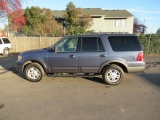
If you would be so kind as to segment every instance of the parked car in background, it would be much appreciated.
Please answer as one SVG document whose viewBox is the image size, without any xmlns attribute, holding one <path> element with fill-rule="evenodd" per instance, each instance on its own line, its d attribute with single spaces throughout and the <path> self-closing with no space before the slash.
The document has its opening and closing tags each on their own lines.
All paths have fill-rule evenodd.
<svg viewBox="0 0 160 120">
<path fill-rule="evenodd" d="M 33 82 L 37 82 L 41 80 L 45 75 L 50 76 L 58 76 L 91 77 L 102 75 L 103 80 L 108 84 L 113 85 L 119 84 L 122 80 L 124 73 L 143 72 L 145 69 L 145 65 L 143 53 L 142 48 L 138 39 L 135 35 L 129 34 L 88 34 L 86 35 L 68 36 L 63 38 L 59 41 L 50 47 L 40 50 L 36 50 L 25 52 L 19 54 L 18 59 L 16 63 L 16 68 L 19 72 L 23 73 L 28 80 Z"/>
<path fill-rule="evenodd" d="M 11 43 L 7 37 L 0 37 L 0 54 L 2 54 L 4 56 L 8 56 L 9 55 L 9 51 L 10 51 L 12 47 L 11 48 Z"/>
</svg>

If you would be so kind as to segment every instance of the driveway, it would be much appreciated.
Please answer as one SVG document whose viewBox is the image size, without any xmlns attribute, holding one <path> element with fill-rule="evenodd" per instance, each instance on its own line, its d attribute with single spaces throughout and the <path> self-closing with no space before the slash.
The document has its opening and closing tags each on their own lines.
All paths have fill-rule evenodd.
<svg viewBox="0 0 160 120">
<path fill-rule="evenodd" d="M 147 65 L 146 71 L 142 74 L 126 74 L 121 84 L 116 86 L 110 86 L 105 84 L 101 78 L 58 78 L 46 77 L 41 81 L 37 83 L 30 82 L 25 80 L 22 75 L 16 72 L 14 66 L 15 62 L 17 58 L 17 54 L 13 54 L 8 57 L 1 57 L 0 60 L 1 70 L 6 71 L 0 74 L 0 120 L 65 120 L 160 120 L 160 113 L 159 115 L 160 108 L 160 57 L 146 57 Z"/>
</svg>

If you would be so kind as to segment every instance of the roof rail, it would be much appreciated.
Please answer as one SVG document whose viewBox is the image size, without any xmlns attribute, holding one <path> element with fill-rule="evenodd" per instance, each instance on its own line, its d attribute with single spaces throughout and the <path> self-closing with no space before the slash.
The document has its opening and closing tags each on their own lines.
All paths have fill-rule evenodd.
<svg viewBox="0 0 160 120">
<path fill-rule="evenodd" d="M 97 35 L 95 34 L 130 34 L 127 32 L 90 32 L 86 33 L 78 34 L 80 35 L 84 35 L 93 34 Z"/>
</svg>

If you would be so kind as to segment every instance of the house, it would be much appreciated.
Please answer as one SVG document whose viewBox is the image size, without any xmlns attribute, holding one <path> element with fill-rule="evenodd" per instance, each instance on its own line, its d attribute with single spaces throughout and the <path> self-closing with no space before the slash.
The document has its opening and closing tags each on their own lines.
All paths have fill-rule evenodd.
<svg viewBox="0 0 160 120">
<path fill-rule="evenodd" d="M 100 8 L 84 8 L 81 10 L 85 13 L 83 14 L 91 15 L 91 16 L 93 19 L 93 23 L 89 30 L 93 30 L 95 32 L 117 32 L 124 33 L 122 32 L 129 33 L 133 34 L 133 30 L 134 16 L 126 10 L 103 10 Z M 65 21 L 64 16 L 65 12 L 64 10 L 62 11 L 53 11 L 55 17 L 57 21 L 62 22 L 64 24 Z"/>
<path fill-rule="evenodd" d="M 8 37 L 8 34 L 6 32 L 0 31 L 0 37 Z"/>
</svg>

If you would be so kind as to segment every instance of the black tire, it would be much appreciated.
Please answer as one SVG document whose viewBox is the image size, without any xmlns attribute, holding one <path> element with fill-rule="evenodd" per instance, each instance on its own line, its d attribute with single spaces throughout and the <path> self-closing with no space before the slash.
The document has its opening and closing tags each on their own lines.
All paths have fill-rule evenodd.
<svg viewBox="0 0 160 120">
<path fill-rule="evenodd" d="M 31 81 L 32 82 L 38 82 L 43 79 L 44 75 L 44 70 L 40 64 L 36 63 L 32 63 L 28 65 L 27 65 L 24 70 L 24 74 L 27 80 Z"/>
<path fill-rule="evenodd" d="M 4 48 L 3 52 L 3 56 L 8 56 L 9 54 L 9 49 L 8 48 Z"/>
<path fill-rule="evenodd" d="M 103 80 L 108 84 L 111 85 L 115 85 L 119 84 L 122 80 L 124 72 L 123 72 L 122 68 L 117 65 L 109 65 L 111 66 L 107 66 L 106 69 L 105 67 L 102 73 Z"/>
</svg>

